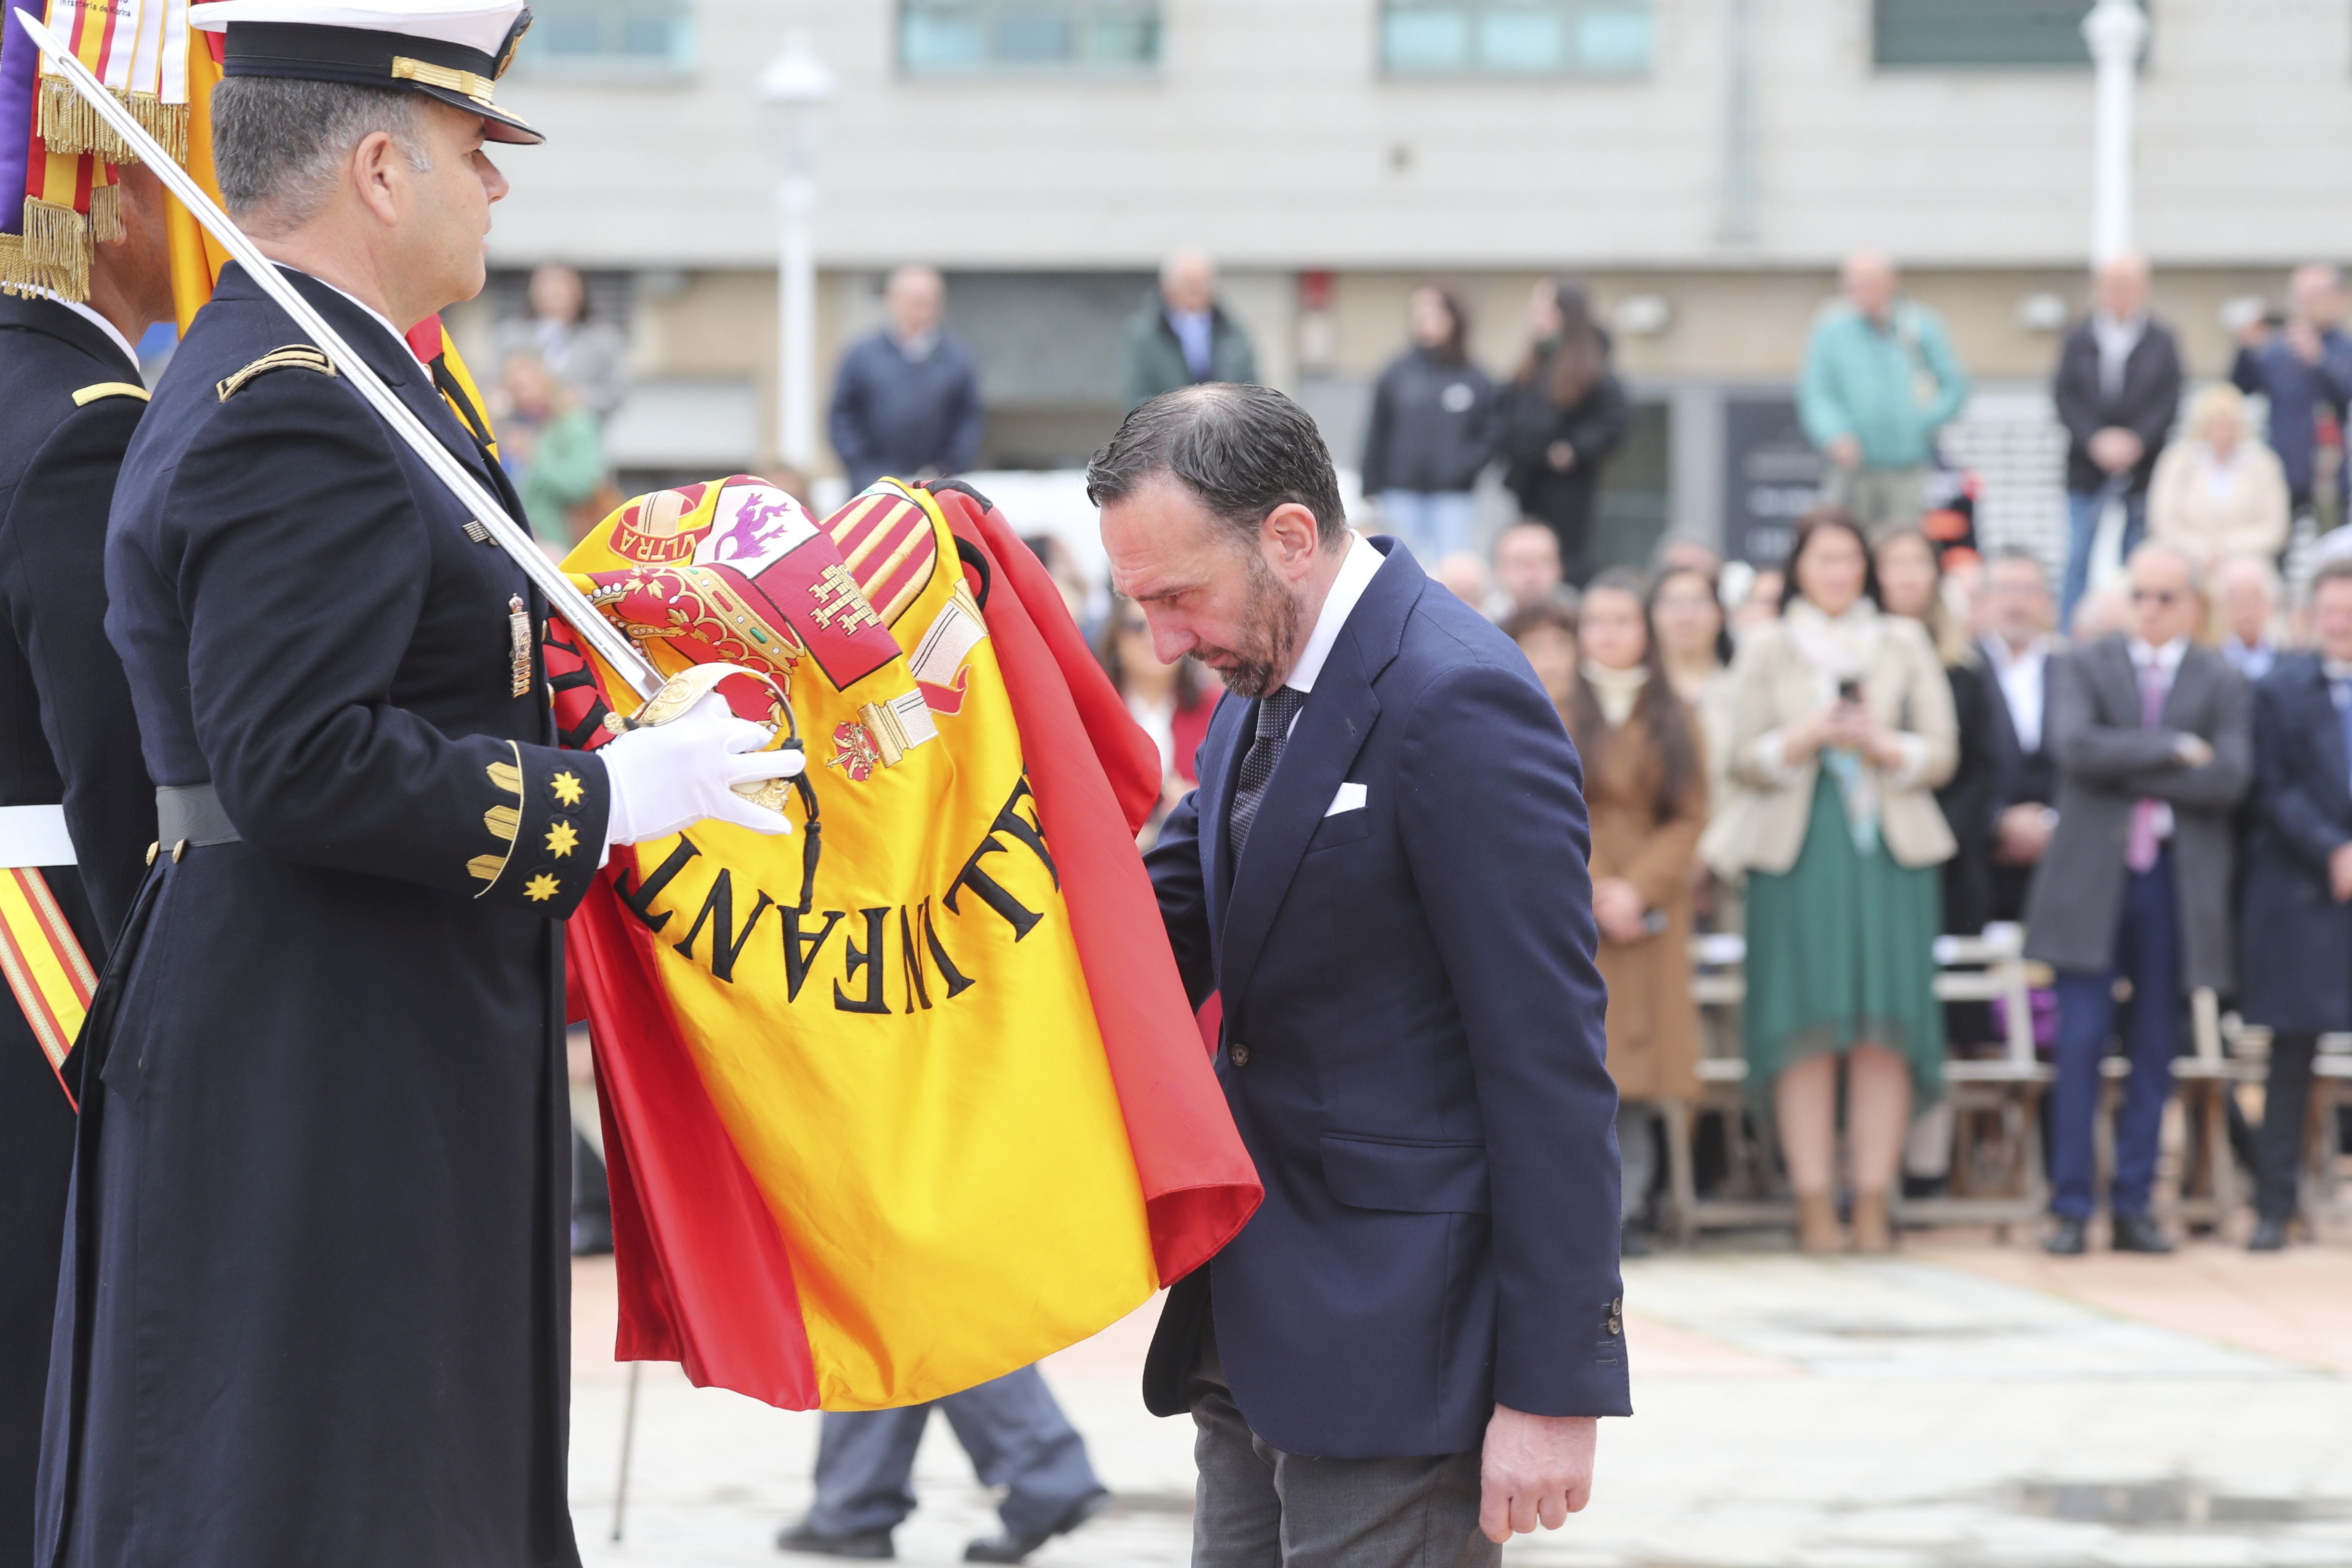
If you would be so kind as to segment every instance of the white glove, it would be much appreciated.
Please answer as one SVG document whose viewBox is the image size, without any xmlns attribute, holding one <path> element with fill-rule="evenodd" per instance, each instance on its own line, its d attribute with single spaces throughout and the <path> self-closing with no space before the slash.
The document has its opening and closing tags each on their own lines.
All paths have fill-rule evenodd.
<svg viewBox="0 0 2352 1568">
<path fill-rule="evenodd" d="M 705 819 L 726 821 L 767 835 L 789 833 L 792 826 L 781 813 L 755 805 L 734 792 L 730 785 L 797 776 L 806 761 L 799 750 L 763 752 L 772 735 L 765 726 L 733 716 L 724 699 L 713 691 L 682 716 L 666 724 L 628 731 L 597 750 L 606 768 L 610 798 L 606 847 L 668 837 Z"/>
</svg>

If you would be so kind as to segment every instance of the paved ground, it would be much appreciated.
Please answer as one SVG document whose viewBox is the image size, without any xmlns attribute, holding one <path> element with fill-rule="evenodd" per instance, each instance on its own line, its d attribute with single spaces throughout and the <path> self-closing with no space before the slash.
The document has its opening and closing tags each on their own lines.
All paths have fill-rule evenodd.
<svg viewBox="0 0 2352 1568">
<path fill-rule="evenodd" d="M 2233 1568 L 2259 1564 L 2352 1565 L 2352 1249 L 2329 1246 L 2261 1259 L 2210 1243 L 2166 1260 L 2102 1256 L 2061 1264 L 2025 1248 L 1948 1240 L 1886 1261 L 1810 1261 L 1771 1250 L 1727 1250 L 1635 1260 L 1626 1269 L 1637 1418 L 1603 1424 L 1596 1502 L 1557 1535 L 1525 1538 L 1506 1554 L 1512 1568 Z M 609 1263 L 578 1268 L 572 1495 L 588 1563 L 674 1568 L 777 1563 L 772 1531 L 805 1508 L 817 1418 L 687 1385 L 673 1367 L 645 1369 L 626 1540 L 608 1542 L 626 1373 L 607 1360 L 614 1309 Z M 1134 1393 L 1150 1310 L 1048 1363 L 1047 1373 L 1121 1502 L 1111 1516 L 1038 1553 L 1040 1567 L 1172 1568 L 1187 1562 L 1190 1427 L 1146 1416 Z M 934 1423 L 918 1465 L 922 1507 L 899 1532 L 900 1559 L 921 1566 L 959 1561 L 962 1542 L 992 1527 L 990 1505 L 942 1423 Z"/>
</svg>

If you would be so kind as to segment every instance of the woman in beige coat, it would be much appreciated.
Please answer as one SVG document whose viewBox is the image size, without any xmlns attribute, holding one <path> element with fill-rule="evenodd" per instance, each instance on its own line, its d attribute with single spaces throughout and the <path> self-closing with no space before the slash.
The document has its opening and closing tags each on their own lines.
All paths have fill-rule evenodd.
<svg viewBox="0 0 2352 1568">
<path fill-rule="evenodd" d="M 1751 1096 L 1772 1108 L 1799 1211 L 1801 1246 L 1817 1253 L 1842 1247 L 1832 1189 L 1839 1070 L 1843 1061 L 1856 1248 L 1881 1252 L 1892 1246 L 1888 1205 L 1915 1100 L 1939 1094 L 1945 1034 L 1932 987 L 1940 915 L 1939 867 L 1955 847 L 1932 792 L 1953 773 L 1958 740 L 1949 685 L 1936 651 L 1918 622 L 1880 613 L 1870 556 L 1858 526 L 1843 512 L 1824 510 L 1801 523 L 1790 564 L 1790 595 L 1778 620 L 1753 627 L 1741 643 L 1731 676 L 1730 795 L 1710 826 L 1704 850 L 1720 874 L 1748 873 L 1745 1041 Z"/>
<path fill-rule="evenodd" d="M 2147 511 L 2148 537 L 2187 550 L 2201 566 L 2241 553 L 2276 560 L 2288 543 L 2291 516 L 2289 489 L 2279 458 L 2249 433 L 2243 395 L 2232 385 L 2221 384 L 2206 388 L 2191 406 L 2189 437 L 2166 447 L 2153 468 Z"/>
</svg>

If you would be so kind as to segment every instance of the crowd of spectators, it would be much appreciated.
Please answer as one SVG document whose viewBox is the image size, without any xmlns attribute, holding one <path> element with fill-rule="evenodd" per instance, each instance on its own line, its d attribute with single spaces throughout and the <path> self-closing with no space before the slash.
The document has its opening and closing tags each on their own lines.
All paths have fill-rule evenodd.
<svg viewBox="0 0 2352 1568">
<path fill-rule="evenodd" d="M 2275 567 L 2262 556 L 2204 562 L 2160 538 L 2133 552 L 2115 628 L 2066 643 L 2042 561 L 2014 551 L 1948 576 L 1935 545 L 1915 527 L 1869 531 L 1840 508 L 1804 519 L 1770 613 L 1734 624 L 1710 552 L 1679 543 L 1646 580 L 1619 568 L 1508 611 L 1505 620 L 1585 756 L 1596 910 L 1611 995 L 1611 1063 L 1629 1108 L 1621 1125 L 1631 1247 L 1658 1186 L 1659 1104 L 1694 1105 L 1700 1021 L 1688 970 L 1692 930 L 1745 931 L 1741 1041 L 1750 1115 L 1779 1148 L 1807 1251 L 1892 1247 L 1895 1194 L 1944 1169 L 1918 1135 L 1951 1056 L 1993 1055 L 2000 1029 L 1985 1005 L 1935 1002 L 1936 939 L 2022 921 L 2027 958 L 2044 971 L 2055 1009 L 2046 1130 L 2053 1254 L 2084 1251 L 2096 1204 L 2102 1063 L 2116 1047 L 2127 1063 L 2104 1197 L 2116 1249 L 2165 1253 L 2173 1242 L 2151 1207 L 2159 1136 L 2191 993 L 2207 988 L 2273 1038 L 2265 1108 L 2244 1149 L 2258 1178 L 2253 1247 L 2283 1247 L 2295 1215 L 2316 1038 L 2352 1025 L 2352 559 L 2323 563 L 2294 621 L 2280 617 Z"/>
</svg>

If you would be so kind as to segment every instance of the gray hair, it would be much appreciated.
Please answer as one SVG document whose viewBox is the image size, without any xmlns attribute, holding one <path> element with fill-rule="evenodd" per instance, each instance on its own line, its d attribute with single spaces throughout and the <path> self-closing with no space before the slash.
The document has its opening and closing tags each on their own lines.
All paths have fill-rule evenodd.
<svg viewBox="0 0 2352 1568">
<path fill-rule="evenodd" d="M 1267 514 L 1285 502 L 1302 505 L 1316 517 L 1320 545 L 1332 547 L 1346 534 L 1347 520 L 1329 452 L 1311 416 L 1279 391 L 1253 384 L 1204 383 L 1159 395 L 1129 413 L 1109 443 L 1094 456 L 1087 473 L 1088 499 L 1096 506 L 1124 498 L 1160 473 L 1171 475 L 1244 543 L 1255 544 Z"/>
<path fill-rule="evenodd" d="M 2125 563 L 2126 571 L 2142 559 L 2168 558 L 2179 563 L 2186 573 L 2188 588 L 2194 593 L 2202 593 L 2206 585 L 2206 574 L 2199 556 L 2179 544 L 2163 539 L 2147 539 L 2134 548 Z"/>
<path fill-rule="evenodd" d="M 228 212 L 241 223 L 255 217 L 278 233 L 300 227 L 325 207 L 352 151 L 371 133 L 384 132 L 413 171 L 430 169 L 417 96 L 404 90 L 357 84 L 242 75 L 226 79 L 213 89 L 213 156 Z"/>
</svg>

